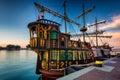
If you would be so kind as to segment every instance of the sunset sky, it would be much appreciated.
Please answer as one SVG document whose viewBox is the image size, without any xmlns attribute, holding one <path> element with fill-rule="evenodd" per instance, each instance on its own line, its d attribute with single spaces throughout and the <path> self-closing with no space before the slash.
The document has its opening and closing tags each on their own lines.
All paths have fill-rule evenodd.
<svg viewBox="0 0 120 80">
<path fill-rule="evenodd" d="M 11 44 L 20 45 L 23 47 L 25 47 L 28 43 L 29 45 L 29 32 L 27 27 L 28 23 L 36 21 L 38 16 L 38 11 L 34 5 L 34 2 L 37 2 L 48 7 L 53 10 L 60 13 L 61 14 L 63 14 L 63 7 L 62 5 L 64 0 L 0 0 L 0 46 L 6 46 L 7 44 Z M 99 28 L 99 30 L 106 30 L 105 34 L 103 35 L 112 35 L 112 37 L 110 40 L 110 45 L 116 47 L 120 47 L 120 0 L 67 0 L 67 16 L 72 19 L 80 23 L 82 28 L 82 18 L 81 18 L 78 20 L 75 19 L 75 17 L 82 13 L 82 4 L 86 5 L 85 6 L 85 11 L 93 6 L 95 6 L 95 8 L 93 11 L 86 15 L 86 25 L 90 24 L 95 22 L 95 17 L 97 17 L 98 21 L 104 20 L 108 21 L 104 24 L 102 24 L 98 26 Z M 80 33 L 79 30 L 79 29 L 76 25 L 72 24 L 66 24 L 69 26 L 68 29 L 71 33 Z M 46 12 L 45 11 L 46 16 L 44 17 L 47 19 L 52 19 L 53 21 L 57 21 L 58 23 L 63 24 L 63 22 L 64 21 L 60 19 L 51 15 Z M 64 25 L 62 25 L 60 28 L 63 33 L 64 31 Z M 93 28 L 90 30 L 94 30 L 94 26 Z M 74 29 L 72 29 L 73 25 L 74 27 Z M 76 31 L 73 30 L 75 29 Z M 71 25 L 72 27 L 70 27 Z"/>
</svg>

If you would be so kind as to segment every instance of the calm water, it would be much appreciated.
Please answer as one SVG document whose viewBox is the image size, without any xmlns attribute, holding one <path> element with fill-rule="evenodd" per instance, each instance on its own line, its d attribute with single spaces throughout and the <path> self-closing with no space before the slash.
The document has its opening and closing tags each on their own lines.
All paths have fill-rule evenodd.
<svg viewBox="0 0 120 80">
<path fill-rule="evenodd" d="M 36 64 L 36 58 L 37 60 L 36 55 L 37 54 L 32 51 L 28 50 L 14 51 L 9 51 L 4 50 L 0 51 L 0 80 L 38 80 L 39 77 L 40 76 L 35 74 Z"/>
</svg>

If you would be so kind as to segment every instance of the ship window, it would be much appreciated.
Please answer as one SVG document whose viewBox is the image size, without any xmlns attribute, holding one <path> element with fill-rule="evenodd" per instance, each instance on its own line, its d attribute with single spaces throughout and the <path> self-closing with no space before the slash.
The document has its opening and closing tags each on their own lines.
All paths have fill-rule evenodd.
<svg viewBox="0 0 120 80">
<path fill-rule="evenodd" d="M 58 32 L 54 31 L 50 32 L 50 39 L 58 39 Z"/>
<path fill-rule="evenodd" d="M 83 52 L 80 52 L 80 60 L 83 60 Z"/>
<path fill-rule="evenodd" d="M 61 41 L 61 46 L 65 46 L 64 43 L 64 41 Z"/>
<path fill-rule="evenodd" d="M 72 60 L 72 52 L 68 52 L 68 60 Z"/>
<path fill-rule="evenodd" d="M 60 60 L 72 60 L 72 52 L 61 52 L 60 55 Z"/>
<path fill-rule="evenodd" d="M 50 59 L 53 60 L 57 60 L 57 52 L 51 52 L 51 54 Z"/>
<path fill-rule="evenodd" d="M 88 52 L 84 51 L 83 55 L 84 61 L 87 57 L 87 53 Z"/>
<path fill-rule="evenodd" d="M 80 55 L 80 59 L 83 60 L 85 60 L 87 57 L 87 52 L 83 51 L 82 51 Z"/>
<path fill-rule="evenodd" d="M 34 32 L 30 31 L 30 38 L 33 38 L 33 33 Z"/>
<path fill-rule="evenodd" d="M 61 39 L 61 46 L 64 47 L 65 45 L 65 37 L 62 36 Z"/>
<path fill-rule="evenodd" d="M 34 38 L 37 37 L 36 31 L 33 31 L 33 36 Z"/>
<path fill-rule="evenodd" d="M 65 52 L 61 52 L 60 55 L 60 60 L 67 60 L 66 57 L 66 56 Z"/>
<path fill-rule="evenodd" d="M 75 60 L 78 60 L 78 52 L 74 52 L 74 56 Z"/>
<path fill-rule="evenodd" d="M 43 54 L 43 60 L 47 59 L 46 58 L 46 54 L 44 52 Z"/>
<path fill-rule="evenodd" d="M 52 46 L 51 47 L 55 48 L 57 44 L 57 40 L 51 40 Z"/>
</svg>

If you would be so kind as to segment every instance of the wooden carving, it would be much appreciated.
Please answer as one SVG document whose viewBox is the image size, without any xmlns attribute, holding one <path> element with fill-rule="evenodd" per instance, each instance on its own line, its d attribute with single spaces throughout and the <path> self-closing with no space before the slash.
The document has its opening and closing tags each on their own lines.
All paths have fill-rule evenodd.
<svg viewBox="0 0 120 80">
<path fill-rule="evenodd" d="M 43 28 L 44 27 L 41 28 L 44 33 L 44 39 L 47 39 L 47 31 L 51 29 L 51 27 L 50 25 L 47 29 L 47 27 Z"/>
</svg>

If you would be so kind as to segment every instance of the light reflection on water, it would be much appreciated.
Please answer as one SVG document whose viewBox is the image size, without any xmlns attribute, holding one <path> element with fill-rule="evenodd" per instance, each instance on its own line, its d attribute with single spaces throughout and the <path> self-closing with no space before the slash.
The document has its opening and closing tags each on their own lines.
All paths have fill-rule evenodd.
<svg viewBox="0 0 120 80">
<path fill-rule="evenodd" d="M 35 74 L 36 64 L 36 55 L 33 51 L 27 50 L 13 51 L 9 51 L 3 50 L 1 51 L 0 52 L 0 80 L 38 80 L 39 75 L 37 75 Z"/>
</svg>

